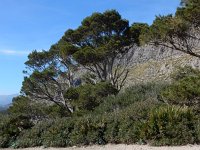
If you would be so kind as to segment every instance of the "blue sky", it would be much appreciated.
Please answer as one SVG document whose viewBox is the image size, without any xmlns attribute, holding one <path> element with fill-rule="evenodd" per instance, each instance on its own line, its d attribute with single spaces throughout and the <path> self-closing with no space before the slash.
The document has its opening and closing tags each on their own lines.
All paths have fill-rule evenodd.
<svg viewBox="0 0 200 150">
<path fill-rule="evenodd" d="M 23 79 L 24 62 L 27 60 L 27 56 L 29 52 L 35 49 L 39 50 L 43 49 L 47 50 L 52 44 L 56 43 L 68 28 L 75 28 L 79 26 L 81 22 L 85 17 L 90 15 L 94 12 L 102 12 L 109 9 L 116 9 L 122 16 L 124 18 L 129 20 L 131 25 L 134 22 L 146 22 L 151 24 L 156 15 L 164 15 L 175 12 L 176 8 L 180 2 L 179 0 L 1 0 L 0 5 L 0 95 L 5 94 L 10 94 L 19 93 Z"/>
</svg>

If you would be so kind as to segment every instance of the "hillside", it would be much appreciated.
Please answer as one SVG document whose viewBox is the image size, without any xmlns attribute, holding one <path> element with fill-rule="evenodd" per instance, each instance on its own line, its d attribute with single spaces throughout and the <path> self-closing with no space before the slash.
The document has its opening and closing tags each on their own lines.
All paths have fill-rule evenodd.
<svg viewBox="0 0 200 150">
<path fill-rule="evenodd" d="M 170 50 L 170 49 L 159 48 L 154 48 L 150 46 L 146 46 L 146 47 L 135 49 L 134 55 L 131 61 L 132 61 L 130 67 L 130 72 L 126 84 L 127 82 L 126 87 L 130 86 L 134 84 L 149 82 L 160 81 L 170 81 L 170 76 L 172 72 L 176 71 L 179 67 L 190 66 L 193 68 L 200 68 L 200 60 L 197 58 L 187 54 L 181 52 L 175 51 Z"/>
<path fill-rule="evenodd" d="M 0 106 L 0 112 L 4 111 L 8 108 L 2 106 Z"/>
</svg>

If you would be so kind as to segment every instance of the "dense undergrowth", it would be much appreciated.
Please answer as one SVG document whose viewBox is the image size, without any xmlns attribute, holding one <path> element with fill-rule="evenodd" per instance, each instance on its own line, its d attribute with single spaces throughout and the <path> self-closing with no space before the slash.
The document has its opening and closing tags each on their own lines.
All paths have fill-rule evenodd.
<svg viewBox="0 0 200 150">
<path fill-rule="evenodd" d="M 200 139 L 200 133 L 198 103 L 200 92 L 199 88 L 200 84 L 199 81 L 200 75 L 199 71 L 194 70 L 190 68 L 184 68 L 174 75 L 171 84 L 161 83 L 147 83 L 133 86 L 120 93 L 115 96 L 111 95 L 103 98 L 99 104 L 93 109 L 83 111 L 82 109 L 77 109 L 77 112 L 70 116 L 66 115 L 65 117 L 61 115 L 63 112 L 57 109 L 51 109 L 51 113 L 48 111 L 42 113 L 42 115 L 51 114 L 37 122 L 33 122 L 28 114 L 23 113 L 13 107 L 17 104 L 14 104 L 10 109 L 8 115 L 2 115 L 0 122 L 0 147 L 9 147 L 20 148 L 41 146 L 48 147 L 64 147 L 78 145 L 77 146 L 95 144 L 118 143 L 123 143 L 130 144 L 135 143 L 139 144 L 164 145 L 181 145 L 199 143 Z M 100 98 L 97 91 L 94 92 L 93 99 L 97 93 L 98 100 Z M 24 107 L 24 112 L 28 106 L 27 103 Z M 103 88 L 96 88 L 101 91 Z M 88 97 L 81 97 L 84 99 Z M 36 105 L 38 109 L 39 105 Z"/>
</svg>

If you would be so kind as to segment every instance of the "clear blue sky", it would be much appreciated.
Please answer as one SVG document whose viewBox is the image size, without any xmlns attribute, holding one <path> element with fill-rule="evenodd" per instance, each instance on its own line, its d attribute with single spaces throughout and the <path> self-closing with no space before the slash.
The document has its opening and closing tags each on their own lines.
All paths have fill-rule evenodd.
<svg viewBox="0 0 200 150">
<path fill-rule="evenodd" d="M 123 18 L 128 19 L 131 25 L 134 22 L 146 22 L 151 24 L 156 15 L 163 15 L 176 12 L 175 11 L 180 2 L 179 0 L 0 0 L 0 95 L 7 94 L 19 93 L 23 79 L 22 70 L 25 68 L 24 63 L 27 59 L 27 54 L 31 51 L 35 49 L 39 50 L 43 49 L 47 50 L 52 44 L 56 43 L 68 28 L 75 28 L 79 26 L 81 21 L 87 16 L 91 15 L 94 12 L 102 12 L 108 9 L 115 9 L 120 12 Z"/>
</svg>

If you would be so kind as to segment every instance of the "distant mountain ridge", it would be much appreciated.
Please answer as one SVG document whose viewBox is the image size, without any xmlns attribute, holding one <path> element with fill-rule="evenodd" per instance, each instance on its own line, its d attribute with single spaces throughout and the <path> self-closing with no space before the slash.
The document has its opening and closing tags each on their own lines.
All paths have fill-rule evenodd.
<svg viewBox="0 0 200 150">
<path fill-rule="evenodd" d="M 6 111 L 12 104 L 10 102 L 10 104 L 2 106 L 0 104 L 0 113 Z"/>
<path fill-rule="evenodd" d="M 1 107 L 8 105 L 12 103 L 13 96 L 14 97 L 15 97 L 19 94 L 13 94 L 11 95 L 0 95 L 0 106 L 3 106 Z"/>
</svg>

